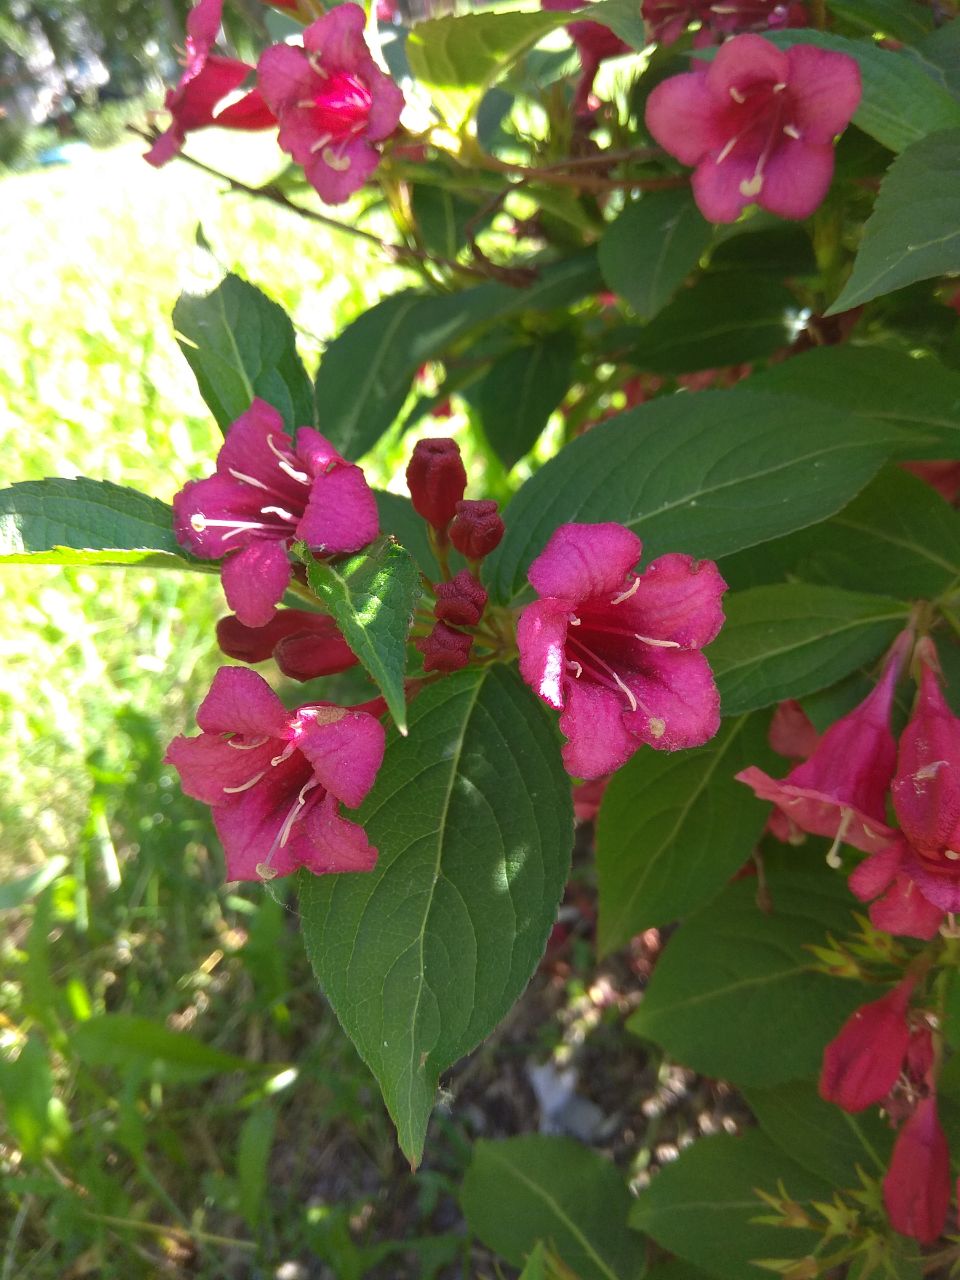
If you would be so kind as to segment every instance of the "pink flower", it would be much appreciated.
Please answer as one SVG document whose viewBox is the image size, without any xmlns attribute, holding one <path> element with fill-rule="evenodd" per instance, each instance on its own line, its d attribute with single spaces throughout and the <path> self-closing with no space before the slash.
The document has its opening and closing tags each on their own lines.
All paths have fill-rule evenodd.
<svg viewBox="0 0 960 1280">
<path fill-rule="evenodd" d="M 177 86 L 166 93 L 165 106 L 173 118 L 169 127 L 155 142 L 145 157 L 155 168 L 164 165 L 181 150 L 188 132 L 212 125 L 247 130 L 269 128 L 276 124 L 274 116 L 256 89 L 216 114 L 217 105 L 236 89 L 254 68 L 245 62 L 210 53 L 220 29 L 223 0 L 201 0 L 187 16 L 186 63 L 184 72 Z"/>
<path fill-rule="evenodd" d="M 778 704 L 771 720 L 768 737 L 771 748 L 777 753 L 790 759 L 805 760 L 811 756 L 819 744 L 820 736 L 803 709 L 800 703 L 792 699 L 787 699 Z"/>
<path fill-rule="evenodd" d="M 630 53 L 632 48 L 601 23 L 587 20 L 581 20 L 569 23 L 566 28 L 580 55 L 582 73 L 574 98 L 574 110 L 577 114 L 591 110 L 590 97 L 598 69 L 604 60 Z M 583 0 L 541 0 L 542 8 L 549 11 L 560 11 L 575 10 L 585 7 Z"/>
<path fill-rule="evenodd" d="M 889 1168 L 883 1182 L 883 1198 L 890 1222 L 895 1230 L 924 1244 L 931 1244 L 941 1236 L 945 1228 L 951 1190 L 948 1144 L 938 1118 L 936 1100 L 932 1095 L 921 1100 L 898 1134 Z"/>
<path fill-rule="evenodd" d="M 896 764 L 896 744 L 888 724 L 897 679 L 911 636 L 906 632 L 893 649 L 881 679 L 865 700 L 826 731 L 809 757 L 778 782 L 754 765 L 738 773 L 735 778 L 751 787 L 758 797 L 777 805 L 794 829 L 848 843 L 870 853 L 885 847 L 895 834 L 886 823 L 886 797 Z M 829 860 L 835 863 L 835 848 Z"/>
<path fill-rule="evenodd" d="M 723 45 L 711 63 L 662 82 L 651 92 L 646 109 L 646 128 L 665 150 L 683 163 L 696 166 L 692 179 L 693 196 L 704 217 L 721 224 L 735 221 L 747 205 L 754 203 L 785 218 L 807 218 L 824 199 L 834 172 L 833 138 L 848 125 L 861 97 L 860 69 L 852 56 L 799 44 L 783 52 L 757 34 L 736 36 Z"/>
<path fill-rule="evenodd" d="M 303 681 L 342 672 L 357 664 L 358 660 L 342 636 L 333 618 L 321 613 L 291 608 L 279 610 L 266 626 L 254 628 L 244 625 L 234 614 L 221 618 L 216 625 L 217 637 L 221 650 L 228 656 L 244 662 L 257 663 L 273 657 L 282 673 L 293 679 Z"/>
<path fill-rule="evenodd" d="M 807 25 L 807 15 L 803 3 L 775 0 L 642 0 L 642 14 L 649 31 L 649 39 L 665 45 L 675 42 L 693 22 L 700 23 L 700 29 L 694 41 L 696 46 L 702 47 L 736 31 L 780 29 Z"/>
<path fill-rule="evenodd" d="M 528 578 L 541 598 L 522 611 L 517 630 L 521 675 L 545 703 L 562 711 L 559 727 L 569 740 L 562 753 L 568 773 L 587 780 L 618 769 L 644 743 L 665 750 L 701 745 L 714 735 L 719 727 L 719 698 L 708 663 L 699 650 L 715 637 L 723 621 L 720 599 L 726 587 L 714 563 L 678 554 L 663 555 L 638 576 L 630 571 L 640 557 L 642 542 L 620 524 L 562 524 L 530 567 Z"/>
<path fill-rule="evenodd" d="M 380 721 L 362 711 L 321 703 L 288 711 L 262 677 L 246 668 L 221 667 L 197 713 L 200 737 L 175 737 L 164 758 L 179 770 L 184 792 L 212 807 L 214 823 L 225 850 L 228 880 L 271 879 L 303 867 L 315 873 L 369 870 L 376 863 L 377 851 L 370 846 L 361 827 L 339 815 L 339 803 L 356 808 L 370 789 L 383 758 L 385 735 Z"/>
<path fill-rule="evenodd" d="M 286 44 L 274 45 L 262 53 L 257 69 L 259 90 L 280 121 L 279 145 L 304 167 L 308 179 L 326 203 L 341 203 L 364 184 L 379 164 L 379 151 L 371 144 L 383 140 L 395 130 L 405 101 L 400 90 L 375 64 L 363 37 L 365 21 L 363 9 L 355 3 L 337 5 L 305 29 L 302 49 Z"/>
<path fill-rule="evenodd" d="M 825 1050 L 819 1085 L 820 1096 L 850 1112 L 856 1112 L 883 1101 L 897 1083 L 912 1035 L 905 1014 L 916 980 L 909 976 L 882 998 L 857 1008 Z"/>
<path fill-rule="evenodd" d="M 346 462 L 322 435 L 308 427 L 299 428 L 295 445 L 284 430 L 280 413 L 263 401 L 255 398 L 250 408 L 233 423 L 218 456 L 215 475 L 189 483 L 174 497 L 174 529 L 179 542 L 202 559 L 224 559 L 221 576 L 227 600 L 244 626 L 263 627 L 269 622 L 293 575 L 287 549 L 294 540 L 302 540 L 319 553 L 330 555 L 359 550 L 378 535 L 376 502 L 360 467 Z"/>
</svg>

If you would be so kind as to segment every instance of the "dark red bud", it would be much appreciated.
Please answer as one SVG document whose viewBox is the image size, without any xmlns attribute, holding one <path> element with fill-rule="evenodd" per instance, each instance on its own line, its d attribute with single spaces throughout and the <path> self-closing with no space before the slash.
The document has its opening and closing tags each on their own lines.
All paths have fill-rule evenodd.
<svg viewBox="0 0 960 1280">
<path fill-rule="evenodd" d="M 424 656 L 423 667 L 425 671 L 452 672 L 463 668 L 468 664 L 470 651 L 473 641 L 472 636 L 454 630 L 442 622 L 437 622 L 429 635 L 416 641 L 416 646 Z"/>
<path fill-rule="evenodd" d="M 298 609 L 281 609 L 268 624 L 259 628 L 248 627 L 231 614 L 219 620 L 216 629 L 218 642 L 224 654 L 244 662 L 257 663 L 273 657 L 284 674 L 293 679 L 303 681 L 344 671 L 357 664 L 357 659 L 340 633 L 333 619 L 326 615 Z"/>
<path fill-rule="evenodd" d="M 452 519 L 466 486 L 467 479 L 459 448 L 454 440 L 447 438 L 421 439 L 416 445 L 406 470 L 407 483 L 415 510 L 437 530 L 443 531 Z"/>
<path fill-rule="evenodd" d="M 882 1101 L 897 1082 L 910 1040 L 910 1030 L 906 1016 L 907 1007 L 916 979 L 910 975 L 882 998 L 857 1008 L 825 1050 L 819 1084 L 820 1097 L 850 1112 L 856 1112 Z"/>
<path fill-rule="evenodd" d="M 939 1122 L 935 1097 L 930 1096 L 921 1100 L 898 1134 L 889 1167 L 883 1182 L 883 1198 L 890 1222 L 895 1230 L 924 1244 L 931 1244 L 939 1238 L 945 1229 L 951 1191 L 949 1154 L 947 1141 Z"/>
<path fill-rule="evenodd" d="M 461 570 L 451 581 L 437 584 L 436 589 L 437 600 L 434 610 L 435 615 L 440 621 L 463 626 L 474 626 L 479 622 L 489 597 L 480 584 L 467 570 Z"/>
<path fill-rule="evenodd" d="M 489 500 L 465 500 L 457 503 L 455 517 L 449 531 L 450 538 L 455 548 L 468 559 L 478 560 L 490 553 L 500 542 L 504 533 L 504 524 L 498 513 L 497 503 Z"/>
</svg>

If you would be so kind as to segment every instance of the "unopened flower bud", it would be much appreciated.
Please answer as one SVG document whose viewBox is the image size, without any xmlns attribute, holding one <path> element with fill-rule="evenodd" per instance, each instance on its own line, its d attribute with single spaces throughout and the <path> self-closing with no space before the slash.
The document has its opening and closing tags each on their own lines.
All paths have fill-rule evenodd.
<svg viewBox="0 0 960 1280">
<path fill-rule="evenodd" d="M 819 1085 L 820 1096 L 850 1112 L 856 1112 L 883 1101 L 897 1081 L 910 1041 L 910 1029 L 906 1019 L 906 1008 L 916 981 L 910 976 L 879 1000 L 859 1006 L 825 1049 Z"/>
<path fill-rule="evenodd" d="M 441 621 L 436 623 L 431 634 L 414 642 L 423 655 L 423 665 L 424 671 L 454 672 L 468 665 L 473 636 L 456 631 Z"/>
<path fill-rule="evenodd" d="M 436 591 L 437 598 L 433 613 L 440 621 L 462 626 L 475 626 L 481 618 L 488 599 L 487 593 L 469 571 L 463 569 L 451 581 L 437 584 Z"/>
<path fill-rule="evenodd" d="M 447 438 L 421 439 L 416 445 L 406 470 L 406 478 L 414 509 L 436 529 L 443 531 L 451 521 L 465 490 L 467 479 L 459 448 L 454 440 Z"/>
<path fill-rule="evenodd" d="M 280 609 L 268 624 L 259 628 L 242 624 L 234 614 L 219 619 L 216 629 L 218 642 L 224 654 L 243 662 L 256 663 L 273 657 L 282 672 L 290 678 L 302 681 L 342 672 L 357 664 L 357 659 L 341 634 L 334 620 L 327 615 L 299 609 Z"/>
<path fill-rule="evenodd" d="M 895 1230 L 924 1244 L 931 1244 L 941 1236 L 945 1228 L 951 1190 L 949 1152 L 946 1138 L 939 1122 L 935 1097 L 931 1095 L 921 1100 L 898 1134 L 890 1164 L 883 1182 L 883 1197 L 890 1223 Z"/>
<path fill-rule="evenodd" d="M 495 549 L 502 539 L 504 532 L 504 524 L 498 512 L 497 502 L 489 500 L 465 500 L 457 503 L 456 514 L 449 531 L 450 538 L 456 550 L 470 560 L 479 560 Z"/>
</svg>

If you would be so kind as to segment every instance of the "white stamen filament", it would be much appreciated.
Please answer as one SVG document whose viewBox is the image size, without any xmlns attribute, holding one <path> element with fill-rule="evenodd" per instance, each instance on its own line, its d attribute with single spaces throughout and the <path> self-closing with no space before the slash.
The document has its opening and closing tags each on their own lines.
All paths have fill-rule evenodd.
<svg viewBox="0 0 960 1280">
<path fill-rule="evenodd" d="M 224 786 L 222 789 L 225 794 L 237 794 L 245 791 L 256 785 L 264 776 L 266 770 L 261 770 L 243 783 L 234 787 L 228 787 Z"/>
<path fill-rule="evenodd" d="M 271 759 L 270 763 L 272 767 L 276 767 L 290 757 L 290 756 L 296 748 L 296 742 L 290 741 L 281 753 Z"/>
<path fill-rule="evenodd" d="M 262 880 L 269 881 L 275 878 L 278 873 L 276 869 L 271 866 L 266 862 L 262 862 L 257 864 L 255 869 L 257 874 Z"/>
<path fill-rule="evenodd" d="M 312 70 L 319 76 L 325 79 L 328 74 L 323 67 L 321 63 L 321 56 L 320 52 L 314 50 L 307 53 L 307 59 Z"/>
<path fill-rule="evenodd" d="M 349 156 L 340 153 L 329 147 L 323 148 L 322 157 L 325 164 L 337 172 L 347 172 L 351 167 L 351 161 Z"/>
<path fill-rule="evenodd" d="M 730 96 L 736 103 L 741 104 L 745 103 L 746 99 L 745 95 L 740 92 L 736 87 L 730 85 L 729 92 Z"/>
<path fill-rule="evenodd" d="M 567 663 L 569 669 L 573 670 L 575 679 L 579 679 L 582 675 L 583 668 L 581 664 L 575 660 L 570 659 Z"/>
<path fill-rule="evenodd" d="M 280 468 L 293 479 L 301 483 L 310 484 L 310 476 L 306 473 L 298 470 L 291 466 L 287 456 L 273 444 L 273 435 L 268 433 L 267 440 L 268 446 L 274 454 L 278 461 Z"/>
<path fill-rule="evenodd" d="M 225 528 L 230 531 L 222 536 L 223 541 L 247 530 L 258 530 L 273 527 L 262 522 L 219 520 L 211 520 L 197 512 L 191 519 L 191 525 L 194 530 L 199 533 L 204 531 L 208 528 Z"/>
<path fill-rule="evenodd" d="M 748 180 L 742 180 L 739 185 L 739 190 L 742 195 L 748 197 L 759 195 L 762 189 L 764 179 L 762 171 L 762 166 L 763 160 L 767 157 L 763 156 L 758 164 L 758 167 L 753 176 Z"/>
<path fill-rule="evenodd" d="M 638 589 L 640 584 L 640 578 L 635 576 L 629 588 L 612 598 L 611 605 L 617 605 L 632 597 Z"/>
<path fill-rule="evenodd" d="M 842 860 L 839 853 L 839 849 L 844 840 L 846 833 L 854 816 L 852 809 L 841 809 L 842 817 L 834 840 L 826 856 L 826 862 L 829 867 L 835 870 L 842 868 Z"/>
<path fill-rule="evenodd" d="M 575 615 L 571 615 L 569 622 L 569 626 L 580 626 L 582 622 L 580 618 Z"/>
<path fill-rule="evenodd" d="M 944 852 L 944 856 L 949 860 L 954 861 L 960 860 L 960 853 L 952 849 L 947 848 Z"/>
<path fill-rule="evenodd" d="M 741 135 L 736 135 L 727 141 L 718 156 L 715 163 L 719 165 L 727 158 L 734 148 L 739 140 Z"/>
<path fill-rule="evenodd" d="M 318 779 L 312 777 L 301 789 L 295 802 L 285 820 L 280 832 L 278 844 L 278 848 L 284 848 L 289 838 L 293 826 L 306 803 L 306 792 L 319 785 Z"/>
<path fill-rule="evenodd" d="M 229 474 L 237 480 L 265 491 L 269 492 L 269 487 L 258 479 L 246 474 L 232 468 L 228 468 Z"/>
<path fill-rule="evenodd" d="M 296 104 L 296 108 L 310 110 L 314 108 L 316 104 L 314 100 L 310 99 L 297 100 Z"/>
<path fill-rule="evenodd" d="M 227 745 L 237 750 L 248 750 L 255 749 L 265 744 L 268 740 L 268 736 L 264 735 L 255 739 L 250 742 L 240 742 L 233 738 L 226 739 Z"/>
<path fill-rule="evenodd" d="M 635 638 L 644 643 L 655 647 L 673 649 L 678 649 L 681 647 L 679 642 L 668 640 L 651 638 L 635 633 Z"/>
<path fill-rule="evenodd" d="M 311 153 L 316 153 L 320 151 L 329 144 L 332 139 L 332 135 L 328 134 L 322 136 L 313 143 L 311 145 L 310 149 Z"/>
<path fill-rule="evenodd" d="M 261 508 L 261 514 L 267 515 L 270 514 L 275 514 L 285 521 L 296 523 L 297 517 L 288 511 L 278 506 L 266 506 Z"/>
<path fill-rule="evenodd" d="M 785 90 L 787 86 L 786 82 L 778 82 L 773 85 L 772 91 L 775 93 L 779 93 Z"/>
<path fill-rule="evenodd" d="M 612 671 L 613 678 L 617 684 L 626 696 L 630 704 L 631 711 L 636 712 L 638 708 L 637 701 L 633 693 L 616 672 Z"/>
<path fill-rule="evenodd" d="M 783 134 L 795 140 L 801 140 L 801 136 L 800 132 L 795 125 L 789 123 L 784 125 L 782 130 Z"/>
</svg>

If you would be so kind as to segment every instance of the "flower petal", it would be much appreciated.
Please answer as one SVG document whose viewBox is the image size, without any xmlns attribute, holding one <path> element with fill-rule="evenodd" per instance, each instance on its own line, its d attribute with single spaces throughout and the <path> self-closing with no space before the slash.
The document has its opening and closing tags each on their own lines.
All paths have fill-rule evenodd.
<svg viewBox="0 0 960 1280">
<path fill-rule="evenodd" d="M 668 78 L 655 87 L 648 97 L 645 114 L 646 128 L 655 140 L 671 155 L 685 164 L 694 165 L 710 152 L 722 147 L 727 140 L 718 118 L 717 105 L 707 83 L 706 71 L 701 69 Z"/>
<path fill-rule="evenodd" d="M 790 64 L 786 53 L 761 36 L 747 33 L 736 36 L 722 44 L 706 72 L 707 83 L 716 100 L 725 104 L 731 100 L 730 89 L 741 91 L 746 87 L 760 82 L 789 83 Z"/>
<path fill-rule="evenodd" d="M 231 733 L 259 736 L 266 735 L 274 739 L 281 739 L 287 736 L 292 717 L 264 678 L 247 668 L 226 666 L 218 669 L 210 688 L 197 712 L 197 723 L 203 732 L 212 734 Z"/>
<path fill-rule="evenodd" d="M 277 119 L 258 90 L 253 89 L 241 98 L 219 111 L 216 116 L 214 122 L 217 127 L 251 131 L 276 127 Z"/>
<path fill-rule="evenodd" d="M 336 799 L 328 794 L 318 803 L 312 806 L 301 822 L 297 823 L 286 853 L 299 865 L 315 874 L 369 871 L 376 865 L 378 850 L 370 844 L 362 827 L 338 815 Z"/>
<path fill-rule="evenodd" d="M 756 199 L 759 206 L 783 218 L 804 219 L 817 209 L 827 194 L 834 172 L 834 152 L 832 144 L 818 144 L 785 137 L 773 150 L 763 171 L 763 184 Z"/>
<path fill-rule="evenodd" d="M 380 160 L 379 152 L 361 138 L 345 144 L 333 144 L 324 147 L 303 160 L 306 176 L 326 204 L 342 203 L 363 186 L 375 170 Z M 285 146 L 283 139 L 281 130 L 281 146 Z"/>
<path fill-rule="evenodd" d="M 615 523 L 570 523 L 559 526 L 551 536 L 543 552 L 533 561 L 528 572 L 528 579 L 540 596 L 556 597 L 577 603 L 595 596 L 617 593 L 623 586 L 625 577 L 640 557 L 642 546 L 641 540 L 625 526 Z"/>
<path fill-rule="evenodd" d="M 345 3 L 335 6 L 305 29 L 303 38 L 305 49 L 320 55 L 321 64 L 328 68 L 353 72 L 365 72 L 372 59 L 364 38 L 365 17 L 363 9 L 355 3 Z"/>
<path fill-rule="evenodd" d="M 573 607 L 569 601 L 552 599 L 548 597 L 526 607 L 520 615 L 517 625 L 517 642 L 519 653 L 519 667 L 521 676 L 543 701 L 557 709 L 563 708 L 563 683 L 566 661 L 564 648 L 569 621 Z"/>
<path fill-rule="evenodd" d="M 642 670 L 625 671 L 620 674 L 638 703 L 638 710 L 624 713 L 626 727 L 641 740 L 658 749 L 671 750 L 702 745 L 716 734 L 720 725 L 720 699 L 709 664 L 699 651 L 649 650 Z"/>
<path fill-rule="evenodd" d="M 260 627 L 269 623 L 291 580 L 292 569 L 285 546 L 281 541 L 254 541 L 241 550 L 227 557 L 221 568 L 221 581 L 227 601 L 241 622 L 252 627 Z"/>
<path fill-rule="evenodd" d="M 289 829 L 286 843 L 281 847 L 280 840 L 288 821 L 300 806 L 301 789 L 312 781 L 309 764 L 296 751 L 289 759 L 270 771 L 260 783 L 234 797 L 233 802 L 212 808 L 214 823 L 224 848 L 227 880 L 259 880 L 258 865 L 267 863 L 277 875 L 291 874 L 301 864 L 292 851 L 298 829 L 307 814 L 302 815 Z"/>
<path fill-rule="evenodd" d="M 926 899 L 914 881 L 906 873 L 897 873 L 893 882 L 881 898 L 872 903 L 868 915 L 875 928 L 895 935 L 912 937 L 929 940 L 936 936 L 943 922 L 944 916 L 942 911 Z"/>
<path fill-rule="evenodd" d="M 756 200 L 756 196 L 743 194 L 741 186 L 748 186 L 754 178 L 758 157 L 754 152 L 738 148 L 729 154 L 719 163 L 711 156 L 704 158 L 698 165 L 691 178 L 692 190 L 697 206 L 708 221 L 725 224 L 735 222 L 745 208 Z"/>
<path fill-rule="evenodd" d="M 188 795 L 208 805 L 215 806 L 231 802 L 232 795 L 228 788 L 240 788 L 252 778 L 269 767 L 269 761 L 276 748 L 275 740 L 251 750 L 237 750 L 220 734 L 205 733 L 192 738 L 178 736 L 170 743 L 163 762 L 171 764 L 178 770 L 183 791 Z"/>
<path fill-rule="evenodd" d="M 329 704 L 301 708 L 298 717 L 298 748 L 310 763 L 316 776 L 327 791 L 352 809 L 359 806 L 372 786 L 383 759 L 385 740 L 385 731 L 380 721 L 369 715 Z"/>
<path fill-rule="evenodd" d="M 859 104 L 862 94 L 862 83 L 859 65 L 853 57 L 840 52 L 825 50 L 812 45 L 798 44 L 789 49 L 786 54 L 789 65 L 789 92 L 798 117 L 793 121 L 805 140 L 816 143 L 829 143 L 847 127 Z"/>
<path fill-rule="evenodd" d="M 283 149 L 288 150 L 300 164 L 304 158 L 297 153 L 300 143 L 299 133 L 303 133 L 302 141 L 308 155 L 310 144 L 317 134 L 309 124 L 309 115 L 296 111 L 296 102 L 312 99 L 316 91 L 318 78 L 302 49 L 287 44 L 276 44 L 263 51 L 257 65 L 257 87 L 273 113 L 281 118 L 283 130 L 292 129 L 297 136 L 281 142 Z M 282 120 L 285 112 L 292 112 L 289 120 Z"/>
<path fill-rule="evenodd" d="M 565 708 L 559 722 L 560 730 L 568 740 L 562 751 L 564 767 L 570 775 L 590 780 L 617 770 L 634 754 L 640 744 L 627 730 L 622 711 L 622 698 L 590 681 L 568 679 L 565 688 Z"/>
<path fill-rule="evenodd" d="M 706 560 L 699 561 L 687 555 L 671 553 L 654 560 L 639 576 L 639 584 L 631 596 L 616 607 L 617 620 L 645 637 L 678 644 L 682 649 L 699 649 L 710 643 L 718 633 L 724 621 L 720 600 L 727 587 L 714 562 Z"/>
<path fill-rule="evenodd" d="M 318 474 L 313 482 L 305 511 L 297 526 L 297 536 L 305 541 L 311 549 L 324 554 L 334 554 L 359 550 L 378 536 L 379 520 L 375 498 L 360 467 L 345 463 Z"/>
</svg>

